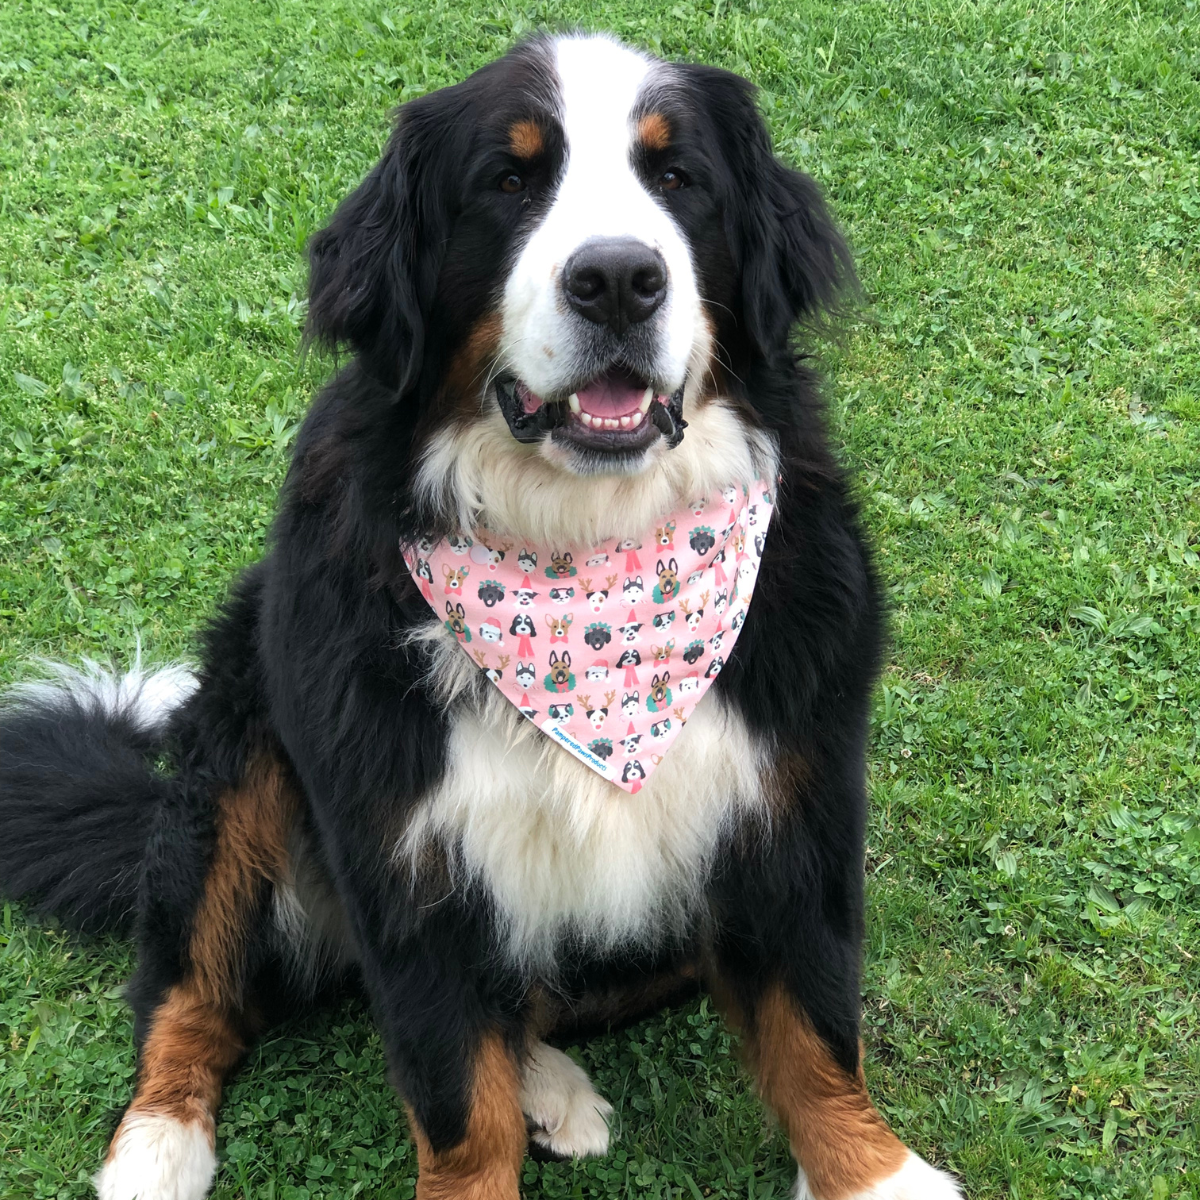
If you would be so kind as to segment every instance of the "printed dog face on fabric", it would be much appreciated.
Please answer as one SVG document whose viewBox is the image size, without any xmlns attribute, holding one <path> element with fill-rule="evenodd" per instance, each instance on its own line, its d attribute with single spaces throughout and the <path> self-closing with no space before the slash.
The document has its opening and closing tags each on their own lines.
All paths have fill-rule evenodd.
<svg viewBox="0 0 1200 1200">
<path fill-rule="evenodd" d="M 564 748 L 621 789 L 635 794 L 673 743 L 732 652 L 752 598 L 771 515 L 774 483 L 760 480 L 748 485 L 731 485 L 655 522 L 642 538 L 581 547 L 518 545 L 513 556 L 510 547 L 480 530 L 405 551 L 405 562 L 423 596 L 475 663 L 518 710 Z M 504 551 L 473 555 L 480 578 L 464 566 L 463 554 L 477 546 L 503 546 Z M 623 585 L 611 568 L 616 562 L 625 565 Z M 435 596 L 432 580 L 444 581 Z M 516 670 L 504 671 L 515 655 Z"/>
</svg>

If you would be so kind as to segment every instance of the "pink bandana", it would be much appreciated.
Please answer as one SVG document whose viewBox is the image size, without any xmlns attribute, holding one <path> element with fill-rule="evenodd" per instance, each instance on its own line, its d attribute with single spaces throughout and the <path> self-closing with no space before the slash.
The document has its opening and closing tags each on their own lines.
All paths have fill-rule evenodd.
<svg viewBox="0 0 1200 1200">
<path fill-rule="evenodd" d="M 420 544 L 405 560 L 423 596 L 463 648 L 522 715 L 599 774 L 633 794 L 658 765 L 729 656 L 745 620 L 759 568 L 773 502 L 770 486 L 762 481 L 728 487 L 664 519 L 651 536 L 607 543 L 591 549 L 519 546 L 483 531 Z"/>
</svg>

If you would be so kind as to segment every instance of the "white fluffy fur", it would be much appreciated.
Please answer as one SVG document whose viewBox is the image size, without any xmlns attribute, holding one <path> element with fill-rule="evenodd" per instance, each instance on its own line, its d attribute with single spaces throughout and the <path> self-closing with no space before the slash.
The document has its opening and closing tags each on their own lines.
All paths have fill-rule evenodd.
<svg viewBox="0 0 1200 1200">
<path fill-rule="evenodd" d="M 94 1180 L 99 1200 L 202 1200 L 211 1185 L 217 1166 L 211 1130 L 200 1123 L 182 1123 L 167 1116 L 151 1113 L 128 1113 L 118 1128 L 108 1159 Z"/>
<path fill-rule="evenodd" d="M 537 1043 L 523 1067 L 521 1085 L 521 1111 L 539 1127 L 531 1135 L 533 1140 L 554 1154 L 564 1158 L 602 1155 L 607 1152 L 609 1141 L 609 1119 L 613 1111 L 612 1105 L 595 1091 L 585 1071 L 564 1053 L 543 1043 Z"/>
<path fill-rule="evenodd" d="M 142 731 L 153 732 L 164 726 L 172 711 L 185 702 L 199 684 L 191 670 L 182 665 L 170 665 L 151 672 L 143 669 L 139 655 L 133 668 L 124 674 L 115 673 L 87 658 L 79 668 L 60 663 L 44 661 L 42 665 L 52 678 L 21 683 L 11 689 L 7 697 L 11 702 L 53 708 L 76 703 L 86 710 L 129 717 Z"/>
<path fill-rule="evenodd" d="M 506 282 L 502 308 L 503 323 L 502 356 L 536 394 L 554 394 L 574 383 L 579 366 L 572 353 L 572 330 L 579 319 L 562 302 L 560 279 L 564 264 L 581 244 L 593 238 L 631 236 L 657 249 L 668 266 L 667 298 L 652 318 L 660 337 L 659 382 L 669 392 L 681 386 L 704 318 L 689 249 L 678 227 L 634 172 L 630 154 L 635 135 L 634 106 L 657 69 L 652 60 L 606 37 L 567 37 L 554 43 L 566 153 L 565 170 L 549 211 L 525 244 Z"/>
<path fill-rule="evenodd" d="M 455 641 L 434 623 L 426 636 L 435 652 L 434 676 L 447 699 L 463 692 L 476 698 L 455 708 L 445 777 L 439 787 L 420 803 L 395 850 L 397 864 L 415 864 L 425 843 L 437 841 L 450 850 L 460 886 L 481 885 L 491 894 L 501 919 L 503 943 L 514 960 L 551 976 L 562 939 L 575 939 L 598 950 L 656 942 L 682 927 L 697 910 L 707 873 L 721 839 L 737 823 L 769 816 L 762 781 L 770 761 L 769 749 L 753 737 L 740 717 L 710 691 L 668 753 L 636 796 L 625 793 L 546 738 L 495 688 L 475 689 L 480 674 Z"/>
<path fill-rule="evenodd" d="M 845 1200 L 962 1200 L 962 1194 L 956 1183 L 949 1175 L 934 1168 L 910 1151 L 900 1170 L 869 1189 L 850 1196 Z M 810 1190 L 805 1173 L 800 1170 L 793 1200 L 829 1200 L 829 1198 L 817 1195 Z"/>
<path fill-rule="evenodd" d="M 468 425 L 444 428 L 432 438 L 418 476 L 418 485 L 444 511 L 455 513 L 461 530 L 484 527 L 498 536 L 575 546 L 594 545 L 606 540 L 642 534 L 661 517 L 737 479 L 773 478 L 778 454 L 770 436 L 750 430 L 732 407 L 718 399 L 683 407 L 689 425 L 681 445 L 671 451 L 657 441 L 642 473 L 635 475 L 600 474 L 577 477 L 541 454 L 539 448 L 516 442 L 496 406 Z"/>
</svg>

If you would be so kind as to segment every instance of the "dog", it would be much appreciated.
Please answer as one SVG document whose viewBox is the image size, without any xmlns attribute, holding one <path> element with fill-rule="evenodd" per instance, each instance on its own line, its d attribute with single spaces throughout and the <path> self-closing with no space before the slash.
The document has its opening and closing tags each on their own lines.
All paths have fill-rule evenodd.
<svg viewBox="0 0 1200 1200">
<path fill-rule="evenodd" d="M 515 1200 L 527 1141 L 559 1158 L 607 1152 L 611 1107 L 552 1040 L 632 1020 L 703 986 L 739 1031 L 760 1093 L 781 1122 L 798 1163 L 797 1199 L 951 1200 L 958 1186 L 903 1145 L 872 1105 L 862 1077 L 859 1036 L 866 733 L 883 632 L 879 588 L 843 473 L 830 450 L 815 378 L 791 344 L 794 327 L 835 310 L 854 282 L 851 256 L 814 182 L 775 159 L 749 83 L 718 68 L 661 61 L 601 35 L 531 39 L 458 84 L 405 103 L 380 161 L 310 242 L 309 337 L 348 352 L 300 430 L 267 555 L 240 577 L 204 637 L 200 667 L 112 676 L 90 667 L 16 689 L 0 717 L 0 890 L 85 930 L 133 931 L 139 964 L 128 990 L 140 1057 L 135 1089 L 96 1180 L 100 1200 L 200 1200 L 215 1176 L 214 1126 L 222 1086 L 273 1012 L 353 972 L 366 989 L 418 1152 L 417 1196 Z M 698 705 L 660 760 L 610 759 L 613 739 L 595 740 L 591 763 L 560 744 L 570 696 L 536 729 L 537 694 L 510 702 L 469 655 L 468 573 L 480 538 L 518 548 L 517 608 L 538 604 L 534 583 L 623 560 L 634 581 L 674 544 L 668 519 L 710 499 L 721 508 L 689 537 L 704 556 L 732 529 L 732 509 L 751 480 L 766 481 L 775 507 L 769 530 L 756 499 L 762 566 L 735 645 L 679 686 Z M 444 577 L 455 606 L 437 614 L 406 565 L 405 549 L 444 544 L 465 563 Z M 621 719 L 669 702 L 664 676 L 640 680 L 633 655 Z M 679 588 L 671 558 L 658 569 L 662 598 Z M 569 692 L 574 678 L 564 650 L 552 682 Z M 543 672 L 518 660 L 517 682 L 533 690 Z M 636 643 L 641 622 L 631 609 L 621 640 Z"/>
</svg>

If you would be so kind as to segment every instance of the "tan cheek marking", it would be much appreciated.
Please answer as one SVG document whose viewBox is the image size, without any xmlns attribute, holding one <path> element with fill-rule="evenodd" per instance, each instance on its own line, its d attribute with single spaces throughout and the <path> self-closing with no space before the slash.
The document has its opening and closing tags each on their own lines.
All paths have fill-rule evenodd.
<svg viewBox="0 0 1200 1200">
<path fill-rule="evenodd" d="M 419 1128 L 409 1108 L 409 1120 L 418 1152 L 419 1175 L 416 1192 L 416 1200 L 519 1200 L 518 1177 L 526 1146 L 526 1127 L 519 1101 L 519 1083 L 515 1063 L 497 1034 L 486 1036 L 476 1057 L 467 1132 L 463 1141 L 448 1151 L 436 1153 Z"/>
<path fill-rule="evenodd" d="M 701 307 L 701 319 L 705 329 L 704 341 L 707 351 L 707 355 L 702 364 L 696 368 L 701 374 L 701 385 L 696 395 L 689 397 L 689 402 L 699 408 L 705 406 L 716 396 L 728 396 L 729 386 L 725 370 L 717 353 L 716 323 L 708 307 L 708 301 L 703 301 Z"/>
<path fill-rule="evenodd" d="M 541 128 L 535 122 L 528 120 L 520 120 L 509 128 L 509 148 L 516 157 L 527 160 L 534 159 L 544 152 L 544 140 Z"/>
<path fill-rule="evenodd" d="M 454 355 L 447 370 L 442 390 L 443 398 L 466 418 L 477 417 L 479 413 L 479 399 L 499 347 L 503 326 L 502 317 L 497 311 L 483 316 L 476 324 L 461 347 Z"/>
<path fill-rule="evenodd" d="M 659 113 L 648 113 L 639 120 L 637 130 L 639 139 L 645 148 L 652 151 L 660 151 L 666 149 L 670 143 L 670 127 L 666 117 Z"/>
<path fill-rule="evenodd" d="M 837 1064 L 808 1019 L 777 985 L 766 992 L 757 1008 L 755 1027 L 747 1041 L 762 1097 L 781 1118 L 794 1154 L 806 1174 L 811 1192 L 821 1200 L 842 1200 L 869 1189 L 896 1173 L 905 1162 L 908 1150 L 890 1130 L 869 1099 L 861 1068 L 852 1076 Z"/>
</svg>

